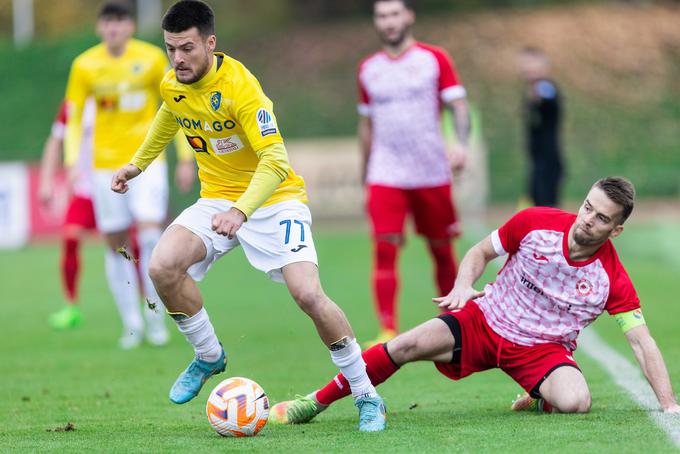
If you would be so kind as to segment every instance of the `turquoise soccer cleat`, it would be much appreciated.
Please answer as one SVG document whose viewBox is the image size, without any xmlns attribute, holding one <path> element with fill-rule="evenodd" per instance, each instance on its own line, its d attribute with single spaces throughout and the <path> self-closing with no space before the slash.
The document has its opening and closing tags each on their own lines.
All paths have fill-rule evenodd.
<svg viewBox="0 0 680 454">
<path fill-rule="evenodd" d="M 170 390 L 169 397 L 172 402 L 178 404 L 182 404 L 187 402 L 194 398 L 200 391 L 204 383 L 212 376 L 225 371 L 227 359 L 224 351 L 222 348 L 221 357 L 215 362 L 208 362 L 195 358 L 190 364 L 179 376 Z"/>
<path fill-rule="evenodd" d="M 362 397 L 356 400 L 355 404 L 359 410 L 360 415 L 359 420 L 359 430 L 362 432 L 375 432 L 384 430 L 386 426 L 386 409 L 382 398 L 378 396 L 373 397 Z"/>
</svg>

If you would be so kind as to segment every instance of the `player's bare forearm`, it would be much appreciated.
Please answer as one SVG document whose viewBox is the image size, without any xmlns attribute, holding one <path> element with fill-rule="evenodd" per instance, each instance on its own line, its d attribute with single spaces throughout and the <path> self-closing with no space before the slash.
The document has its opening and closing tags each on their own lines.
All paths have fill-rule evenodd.
<svg viewBox="0 0 680 454">
<path fill-rule="evenodd" d="M 454 286 L 450 293 L 443 297 L 433 298 L 433 300 L 441 309 L 451 310 L 462 308 L 468 301 L 484 295 L 483 291 L 477 291 L 472 287 L 481 276 L 489 262 L 498 256 L 495 251 L 490 236 L 488 236 L 471 248 L 465 255 L 460 265 Z"/>
<path fill-rule="evenodd" d="M 492 244 L 490 236 L 488 236 L 471 248 L 465 255 L 459 267 L 456 280 L 454 286 L 467 287 L 471 287 L 479 279 L 490 261 L 497 257 Z"/>
<path fill-rule="evenodd" d="M 62 141 L 56 137 L 50 136 L 47 141 L 44 148 L 41 163 L 41 165 L 39 196 L 42 203 L 48 203 L 52 200 L 54 175 L 59 165 L 62 149 Z"/>
<path fill-rule="evenodd" d="M 371 148 L 372 127 L 370 117 L 361 116 L 359 121 L 358 128 L 358 134 L 361 157 L 361 178 L 362 182 L 365 182 L 366 170 Z"/>
<path fill-rule="evenodd" d="M 649 333 L 649 331 L 646 325 L 642 325 L 627 331 L 626 336 L 633 350 L 635 356 L 640 365 L 643 372 L 655 393 L 662 409 L 668 412 L 680 412 L 672 387 L 667 369 L 661 353 L 656 343 Z"/>
<path fill-rule="evenodd" d="M 471 128 L 471 123 L 469 109 L 467 102 L 465 98 L 462 98 L 451 101 L 449 104 L 453 112 L 454 124 L 455 129 L 458 140 L 462 146 L 467 148 L 468 147 Z"/>
</svg>

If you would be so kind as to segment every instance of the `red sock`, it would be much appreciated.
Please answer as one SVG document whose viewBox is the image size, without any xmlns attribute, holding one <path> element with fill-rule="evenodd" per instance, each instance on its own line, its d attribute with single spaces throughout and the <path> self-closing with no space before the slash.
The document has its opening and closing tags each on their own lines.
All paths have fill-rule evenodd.
<svg viewBox="0 0 680 454">
<path fill-rule="evenodd" d="M 457 267 L 453 247 L 449 241 L 443 243 L 434 245 L 430 243 L 429 247 L 435 263 L 435 276 L 439 292 L 439 296 L 447 295 L 453 287 L 457 272 Z"/>
<path fill-rule="evenodd" d="M 77 238 L 65 238 L 63 245 L 63 253 L 61 265 L 62 277 L 65 295 L 65 297 L 70 304 L 76 303 L 78 297 L 77 290 L 77 281 L 79 269 L 79 257 L 78 253 L 79 241 Z"/>
<path fill-rule="evenodd" d="M 396 263 L 398 248 L 396 244 L 383 240 L 376 240 L 374 252 L 375 257 L 373 277 L 373 283 L 374 297 L 379 320 L 382 329 L 396 330 L 397 323 L 396 308 L 396 293 L 398 285 L 398 279 L 396 269 Z"/>
<path fill-rule="evenodd" d="M 366 371 L 373 385 L 376 386 L 388 379 L 393 374 L 400 368 L 393 362 L 388 353 L 384 344 L 378 344 L 363 352 L 362 356 L 366 364 Z M 338 374 L 324 387 L 316 392 L 316 400 L 323 405 L 328 405 L 352 393 L 348 382 L 342 374 Z"/>
</svg>

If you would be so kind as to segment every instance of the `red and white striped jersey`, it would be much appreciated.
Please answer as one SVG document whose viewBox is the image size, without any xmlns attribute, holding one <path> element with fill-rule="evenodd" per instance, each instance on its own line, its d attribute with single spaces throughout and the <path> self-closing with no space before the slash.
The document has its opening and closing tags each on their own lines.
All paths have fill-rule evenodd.
<svg viewBox="0 0 680 454">
<path fill-rule="evenodd" d="M 620 261 L 613 245 L 609 239 L 589 260 L 574 262 L 568 256 L 568 233 L 576 218 L 575 214 L 552 208 L 531 208 L 520 212 L 492 234 L 492 240 L 495 251 L 500 255 L 510 254 L 495 282 L 486 286 L 486 295 L 476 300 L 492 329 L 507 340 L 518 344 L 530 346 L 548 342 L 559 343 L 572 350 L 576 349 L 576 339 L 580 331 L 592 322 L 605 310 L 612 314 L 634 310 L 640 307 L 639 299 L 628 275 Z"/>
<path fill-rule="evenodd" d="M 440 122 L 441 103 L 464 97 L 466 93 L 457 75 L 450 57 L 443 49 L 417 42 L 398 57 L 393 57 L 384 51 L 377 52 L 362 61 L 359 67 L 358 80 L 360 100 L 358 107 L 360 115 L 371 117 L 372 127 L 371 151 L 367 169 L 367 183 L 408 189 L 441 186 L 450 182 L 451 176 L 449 164 L 446 157 Z"/>
</svg>

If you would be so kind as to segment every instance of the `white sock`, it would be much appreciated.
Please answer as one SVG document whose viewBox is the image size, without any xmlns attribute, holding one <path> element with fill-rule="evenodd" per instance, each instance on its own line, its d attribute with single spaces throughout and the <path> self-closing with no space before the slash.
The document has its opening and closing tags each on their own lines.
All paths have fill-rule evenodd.
<svg viewBox="0 0 680 454">
<path fill-rule="evenodd" d="M 209 319 L 207 312 L 203 307 L 198 313 L 188 318 L 180 319 L 175 318 L 177 324 L 180 331 L 194 348 L 197 357 L 203 361 L 214 362 L 218 360 L 221 356 L 222 348 L 217 338 L 212 324 Z"/>
<path fill-rule="evenodd" d="M 366 366 L 361 354 L 361 349 L 355 339 L 351 339 L 345 346 L 338 350 L 332 350 L 330 351 L 333 362 L 340 370 L 345 377 L 349 382 L 352 394 L 355 399 L 364 396 L 376 397 L 377 393 L 368 376 L 366 370 Z"/>
<path fill-rule="evenodd" d="M 151 280 L 148 272 L 150 260 L 153 249 L 159 240 L 162 233 L 161 228 L 145 228 L 139 230 L 137 237 L 140 249 L 140 271 L 145 297 L 151 303 L 156 305 L 154 310 L 149 308 L 148 303 L 146 304 L 144 313 L 147 321 L 153 330 L 165 330 L 165 326 L 164 322 L 165 316 L 165 308 Z"/>
<path fill-rule="evenodd" d="M 107 250 L 105 257 L 105 268 L 109 286 L 119 310 L 124 327 L 127 332 L 141 333 L 143 329 L 143 321 L 139 304 L 137 277 L 134 264 L 115 251 Z"/>
</svg>

